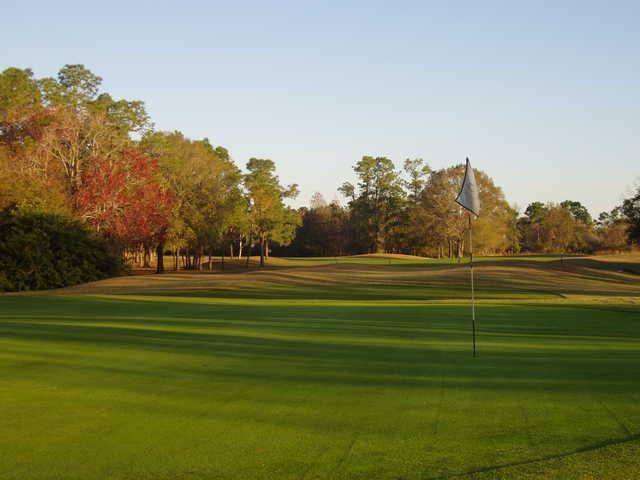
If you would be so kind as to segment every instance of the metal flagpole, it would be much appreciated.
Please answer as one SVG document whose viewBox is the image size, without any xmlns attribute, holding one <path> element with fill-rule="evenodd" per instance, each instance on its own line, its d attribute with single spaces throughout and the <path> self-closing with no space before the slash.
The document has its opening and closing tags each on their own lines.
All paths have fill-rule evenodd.
<svg viewBox="0 0 640 480">
<path fill-rule="evenodd" d="M 475 310 L 474 280 L 473 265 L 473 254 L 472 231 L 472 222 L 471 213 L 469 213 L 469 235 L 470 257 L 470 272 L 471 290 L 472 312 L 472 324 L 473 346 L 473 357 L 476 357 L 476 333 Z"/>
<path fill-rule="evenodd" d="M 473 251 L 472 228 L 472 220 L 471 213 L 478 217 L 480 213 L 480 201 L 479 190 L 475 179 L 475 175 L 468 158 L 467 158 L 464 178 L 462 183 L 462 187 L 455 201 L 462 207 L 468 211 L 469 219 L 468 218 L 469 230 L 470 272 L 471 293 L 472 315 L 473 354 L 473 357 L 476 357 L 476 325 L 475 304 Z"/>
</svg>

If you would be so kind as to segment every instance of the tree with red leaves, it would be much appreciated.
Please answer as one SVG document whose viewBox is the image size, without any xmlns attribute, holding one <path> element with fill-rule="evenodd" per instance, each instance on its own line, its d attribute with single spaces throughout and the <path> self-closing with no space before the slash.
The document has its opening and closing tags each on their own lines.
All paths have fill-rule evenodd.
<svg viewBox="0 0 640 480">
<path fill-rule="evenodd" d="M 81 185 L 75 195 L 75 204 L 78 211 L 85 219 L 122 251 L 143 246 L 147 254 L 154 245 L 158 252 L 158 272 L 163 271 L 163 247 L 174 200 L 174 194 L 166 188 L 160 175 L 158 162 L 135 148 L 127 148 L 119 155 L 115 155 L 109 158 L 99 157 L 84 171 Z"/>
</svg>

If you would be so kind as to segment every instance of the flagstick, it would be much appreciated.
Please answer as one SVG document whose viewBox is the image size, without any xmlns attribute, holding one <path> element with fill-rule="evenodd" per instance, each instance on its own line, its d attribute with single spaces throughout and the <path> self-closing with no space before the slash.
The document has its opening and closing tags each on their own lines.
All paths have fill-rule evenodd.
<svg viewBox="0 0 640 480">
<path fill-rule="evenodd" d="M 472 231 L 472 222 L 471 213 L 469 213 L 469 232 L 470 254 L 470 271 L 471 289 L 472 311 L 472 322 L 473 344 L 473 357 L 476 357 L 476 333 L 475 310 L 474 280 L 473 267 L 473 254 Z"/>
</svg>

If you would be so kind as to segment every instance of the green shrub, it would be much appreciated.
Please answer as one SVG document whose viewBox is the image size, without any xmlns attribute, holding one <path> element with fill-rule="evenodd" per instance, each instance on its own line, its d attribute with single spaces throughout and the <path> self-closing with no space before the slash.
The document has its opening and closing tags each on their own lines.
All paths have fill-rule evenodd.
<svg viewBox="0 0 640 480">
<path fill-rule="evenodd" d="M 39 213 L 19 213 L 6 211 L 0 218 L 0 290 L 9 291 L 34 290 L 57 288 L 100 279 L 117 274 L 119 270 L 119 260 L 110 254 L 105 241 L 95 236 L 79 221 L 55 214 Z"/>
</svg>

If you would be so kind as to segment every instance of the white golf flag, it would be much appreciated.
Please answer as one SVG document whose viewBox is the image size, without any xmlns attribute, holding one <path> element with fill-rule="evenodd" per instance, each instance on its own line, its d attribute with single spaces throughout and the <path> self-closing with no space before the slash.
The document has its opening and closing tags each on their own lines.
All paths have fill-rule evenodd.
<svg viewBox="0 0 640 480">
<path fill-rule="evenodd" d="M 474 173 L 468 158 L 466 160 L 466 168 L 462 188 L 455 201 L 464 208 L 479 217 L 480 209 L 480 205 L 479 192 Z"/>
</svg>

